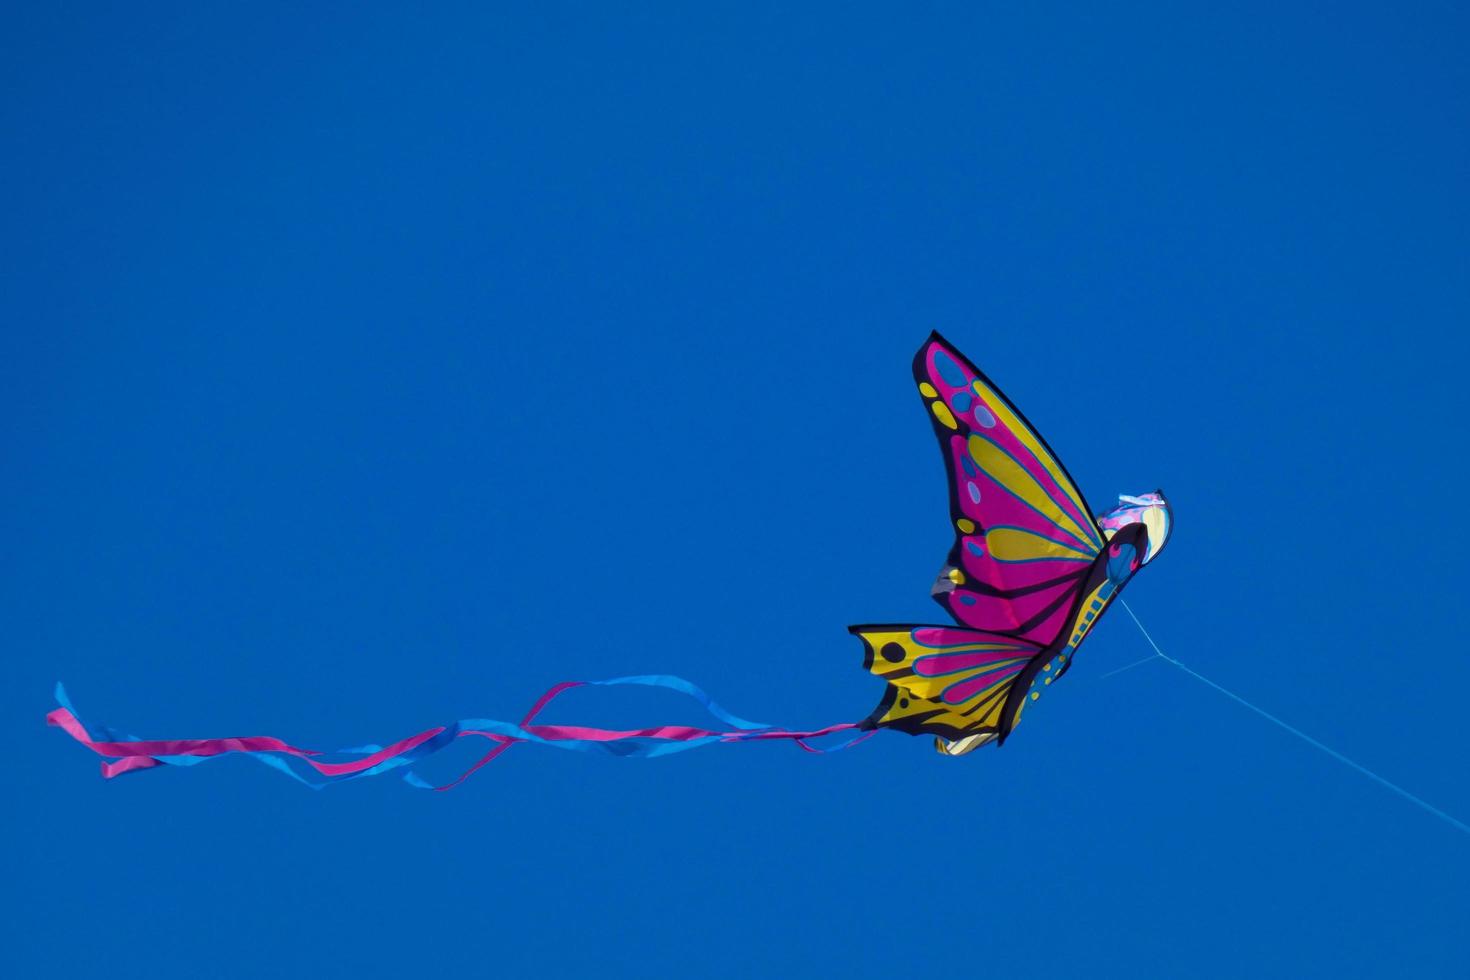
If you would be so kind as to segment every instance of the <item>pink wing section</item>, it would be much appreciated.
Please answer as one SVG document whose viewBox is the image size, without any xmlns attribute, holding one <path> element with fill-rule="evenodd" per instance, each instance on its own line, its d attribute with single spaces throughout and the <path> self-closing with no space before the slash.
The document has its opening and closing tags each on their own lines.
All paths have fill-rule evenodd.
<svg viewBox="0 0 1470 980">
<path fill-rule="evenodd" d="M 1067 580 L 1039 593 L 1029 593 L 1013 596 L 984 593 L 969 589 L 956 589 L 940 597 L 940 601 L 960 621 L 978 628 L 1026 639 L 1044 646 L 1057 637 L 1065 627 L 1067 617 L 1081 581 L 1081 576 Z"/>
</svg>

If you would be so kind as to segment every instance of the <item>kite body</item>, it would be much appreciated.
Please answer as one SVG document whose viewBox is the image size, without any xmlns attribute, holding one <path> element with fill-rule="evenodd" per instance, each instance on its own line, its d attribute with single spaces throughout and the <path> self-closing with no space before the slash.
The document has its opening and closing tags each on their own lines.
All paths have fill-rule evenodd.
<svg viewBox="0 0 1470 980">
<path fill-rule="evenodd" d="M 411 786 L 447 790 L 516 743 L 531 743 L 576 750 L 603 750 L 619 756 L 657 756 L 718 742 L 787 740 L 812 753 L 847 748 L 885 728 L 935 736 L 939 752 L 955 756 L 1009 737 L 1028 704 L 1070 668 L 1077 647 L 1140 567 L 1155 558 L 1168 539 L 1173 515 L 1161 492 L 1120 497 L 1119 506 L 1096 518 L 1055 453 L 1000 390 L 938 334 L 931 335 L 914 358 L 914 375 L 945 459 L 954 542 L 931 593 L 954 621 L 951 625 L 864 625 L 849 628 L 865 643 L 867 669 L 887 683 L 880 705 L 864 720 L 798 731 L 744 720 L 726 711 L 690 682 L 668 675 L 644 675 L 555 685 L 518 722 L 470 718 L 421 732 L 387 746 L 365 745 L 323 754 L 269 736 L 147 740 L 81 721 L 59 684 L 49 722 L 104 758 L 104 777 L 162 767 L 189 766 L 233 754 L 246 754 L 314 788 L 400 769 Z M 577 687 L 622 685 L 663 688 L 695 699 L 719 722 L 718 728 L 666 725 L 623 731 L 541 722 L 539 716 L 560 695 Z M 460 778 L 437 788 L 412 771 L 414 764 L 465 737 L 488 740 L 491 749 Z M 852 732 L 848 741 L 823 750 L 810 742 L 841 732 Z"/>
<path fill-rule="evenodd" d="M 883 698 L 863 726 L 935 735 L 938 751 L 955 756 L 1009 736 L 1028 704 L 1069 669 L 1077 647 L 1139 568 L 1163 549 L 1173 518 L 1162 492 L 1120 499 L 1120 507 L 1096 518 L 1060 460 L 1014 405 L 968 360 L 936 333 L 921 347 L 914 360 L 914 377 L 938 437 L 946 468 L 954 544 L 931 592 L 957 625 L 864 625 L 849 628 L 865 643 L 865 667 L 888 683 Z"/>
</svg>

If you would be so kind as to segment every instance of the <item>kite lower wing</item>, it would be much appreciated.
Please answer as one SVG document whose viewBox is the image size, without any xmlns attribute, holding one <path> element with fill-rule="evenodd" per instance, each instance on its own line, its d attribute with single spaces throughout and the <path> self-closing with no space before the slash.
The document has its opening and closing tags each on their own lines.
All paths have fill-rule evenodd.
<svg viewBox="0 0 1470 980">
<path fill-rule="evenodd" d="M 1012 687 L 1032 661 L 1045 652 L 1042 646 L 1013 636 L 955 627 L 904 625 L 869 625 L 849 627 L 865 644 L 865 668 L 888 682 L 882 701 L 862 725 L 872 728 L 888 727 L 913 734 L 929 733 L 957 744 L 947 746 L 941 742 L 939 751 L 959 755 L 1004 734 L 1004 710 Z"/>
</svg>

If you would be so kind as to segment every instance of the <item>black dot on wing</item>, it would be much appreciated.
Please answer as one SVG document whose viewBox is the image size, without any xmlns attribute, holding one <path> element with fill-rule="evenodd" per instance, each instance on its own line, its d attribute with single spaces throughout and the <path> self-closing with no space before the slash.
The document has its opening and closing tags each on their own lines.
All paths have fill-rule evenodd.
<svg viewBox="0 0 1470 980">
<path fill-rule="evenodd" d="M 902 709 L 907 709 L 909 706 L 909 700 L 906 698 L 901 698 L 899 701 L 899 707 Z"/>
<path fill-rule="evenodd" d="M 889 662 L 898 663 L 904 659 L 905 655 L 904 647 L 896 642 L 891 642 L 886 644 L 881 648 L 880 653 L 883 658 Z"/>
</svg>

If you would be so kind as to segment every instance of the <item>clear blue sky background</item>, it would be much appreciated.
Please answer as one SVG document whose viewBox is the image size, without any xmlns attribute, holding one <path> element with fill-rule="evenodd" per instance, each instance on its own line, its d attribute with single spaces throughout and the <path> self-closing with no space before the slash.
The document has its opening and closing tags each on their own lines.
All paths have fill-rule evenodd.
<svg viewBox="0 0 1470 980">
<path fill-rule="evenodd" d="M 40 723 L 60 677 L 88 716 L 155 737 L 274 733 L 311 746 L 386 740 L 462 716 L 514 717 L 550 682 L 657 670 L 691 677 L 741 715 L 811 726 L 864 717 L 880 694 L 847 623 L 940 618 L 926 591 L 949 543 L 940 457 L 908 375 L 911 351 L 937 327 L 989 372 L 1042 428 L 1098 507 L 1116 492 L 1166 488 L 1179 518 L 1171 549 L 1130 588 L 1130 600 L 1166 650 L 1454 813 L 1470 813 L 1463 755 L 1467 241 L 1466 16 L 1449 5 L 1203 5 L 1169 12 L 963 5 L 907 11 L 740 3 L 687 10 L 533 4 L 533 14 L 438 4 L 434 10 L 33 4 L 9 13 L 2 43 L 4 524 L 6 920 L 8 975 L 112 978 L 550 976 L 1450 976 L 1463 968 L 1470 840 L 1161 662 L 1103 679 L 1149 651 L 1127 618 L 1114 614 L 1007 746 L 953 761 L 898 733 L 824 759 L 781 745 L 718 747 L 647 763 L 521 747 L 452 795 L 420 793 L 389 777 L 311 793 L 244 759 L 102 782 L 93 756 Z M 603 724 L 702 721 L 677 697 L 611 689 L 570 695 L 549 720 Z M 465 745 L 430 768 L 443 776 L 474 755 Z"/>
</svg>

